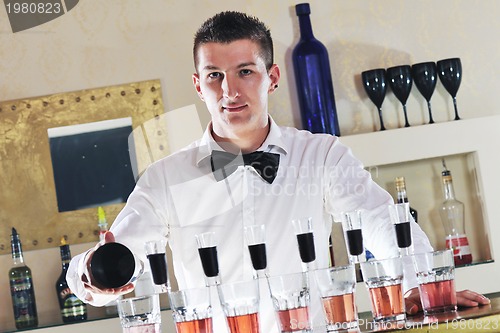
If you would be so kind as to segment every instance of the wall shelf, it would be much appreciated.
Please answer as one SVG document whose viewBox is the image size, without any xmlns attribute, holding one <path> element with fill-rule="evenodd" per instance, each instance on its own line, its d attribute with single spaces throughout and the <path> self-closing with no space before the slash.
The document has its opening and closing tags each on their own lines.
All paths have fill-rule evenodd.
<svg viewBox="0 0 500 333">
<path fill-rule="evenodd" d="M 490 293 L 499 291 L 498 278 L 500 274 L 500 260 L 494 260 L 500 258 L 500 242 L 493 242 L 494 237 L 500 234 L 500 223 L 494 223 L 500 220 L 500 211 L 496 209 L 500 195 L 500 181 L 498 145 L 500 141 L 500 116 L 487 117 L 431 124 L 342 137 L 340 141 L 350 147 L 356 157 L 360 159 L 372 174 L 378 172 L 376 181 L 390 192 L 390 183 L 393 177 L 409 173 L 414 179 L 414 184 L 407 184 L 409 198 L 411 203 L 427 200 L 431 202 L 424 206 L 424 220 L 420 223 L 436 249 L 444 243 L 439 235 L 441 227 L 437 212 L 433 215 L 429 207 L 436 206 L 442 202 L 439 179 L 441 158 L 446 157 L 448 169 L 452 171 L 457 197 L 466 204 L 466 232 L 474 233 L 476 257 L 485 264 L 465 266 L 456 271 L 456 280 L 457 290 L 469 289 L 482 293 Z M 427 165 L 432 174 L 423 169 L 422 165 Z M 428 184 L 433 184 L 430 193 Z"/>
</svg>

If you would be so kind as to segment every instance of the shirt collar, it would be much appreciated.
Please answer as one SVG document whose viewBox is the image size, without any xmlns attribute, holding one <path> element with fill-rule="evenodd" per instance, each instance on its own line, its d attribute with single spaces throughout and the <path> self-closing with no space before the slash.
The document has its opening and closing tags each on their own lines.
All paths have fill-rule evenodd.
<svg viewBox="0 0 500 333">
<path fill-rule="evenodd" d="M 288 148 L 282 139 L 282 133 L 280 128 L 274 121 L 271 116 L 269 116 L 270 128 L 268 135 L 261 146 L 256 151 L 261 151 L 274 152 L 281 153 L 285 155 L 288 153 Z M 212 150 L 224 150 L 214 139 L 211 133 L 212 126 L 212 122 L 210 122 L 207 127 L 200 141 L 197 154 L 196 163 L 198 167 L 201 162 L 211 155 Z"/>
</svg>

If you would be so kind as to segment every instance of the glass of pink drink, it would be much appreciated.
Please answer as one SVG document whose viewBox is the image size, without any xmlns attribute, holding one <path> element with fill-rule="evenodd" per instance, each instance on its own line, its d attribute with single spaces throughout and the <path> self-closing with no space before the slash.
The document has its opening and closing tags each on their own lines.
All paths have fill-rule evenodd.
<svg viewBox="0 0 500 333">
<path fill-rule="evenodd" d="M 355 303 L 354 294 L 356 281 L 354 265 L 343 266 L 321 269 L 314 271 L 314 274 L 321 298 L 328 332 L 341 331 L 345 331 L 358 327 L 358 318 Z"/>
<path fill-rule="evenodd" d="M 248 281 L 243 281 L 231 283 L 223 283 L 217 286 L 220 301 L 231 333 L 260 333 L 259 318 L 258 312 L 259 310 L 259 282 L 256 278 Z"/>
<path fill-rule="evenodd" d="M 404 322 L 406 318 L 402 287 L 403 273 L 403 265 L 401 256 L 392 258 L 377 260 L 372 260 L 360 263 L 361 268 L 364 280 L 370 296 L 373 318 L 375 322 Z"/>
<path fill-rule="evenodd" d="M 302 273 L 295 273 L 269 277 L 268 282 L 280 332 L 283 333 L 290 333 L 288 332 L 300 333 L 311 332 L 312 322 L 309 314 L 310 298 L 310 292 L 307 274 Z"/>
<path fill-rule="evenodd" d="M 453 253 L 451 249 L 446 250 L 417 254 L 413 255 L 413 261 L 417 275 L 417 279 L 419 284 L 419 289 L 423 310 L 426 315 L 430 315 L 438 313 L 456 311 L 457 307 L 457 301 L 454 278 L 454 264 Z"/>
<path fill-rule="evenodd" d="M 209 287 L 204 287 L 200 288 L 186 289 L 175 291 L 168 291 L 168 294 L 172 311 L 172 314 L 177 333 L 213 333 L 212 316 L 212 309 L 210 299 L 210 291 Z"/>
<path fill-rule="evenodd" d="M 117 301 L 117 307 L 123 332 L 124 333 L 161 333 L 161 321 L 159 297 L 158 293 L 151 295 L 121 299 Z"/>
</svg>

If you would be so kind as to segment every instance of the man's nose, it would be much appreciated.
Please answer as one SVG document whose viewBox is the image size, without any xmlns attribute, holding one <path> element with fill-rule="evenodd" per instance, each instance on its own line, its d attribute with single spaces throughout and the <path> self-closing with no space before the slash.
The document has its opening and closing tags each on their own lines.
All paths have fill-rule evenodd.
<svg viewBox="0 0 500 333">
<path fill-rule="evenodd" d="M 223 80 L 222 84 L 223 94 L 224 98 L 233 99 L 239 96 L 239 91 L 237 79 L 226 75 Z"/>
</svg>

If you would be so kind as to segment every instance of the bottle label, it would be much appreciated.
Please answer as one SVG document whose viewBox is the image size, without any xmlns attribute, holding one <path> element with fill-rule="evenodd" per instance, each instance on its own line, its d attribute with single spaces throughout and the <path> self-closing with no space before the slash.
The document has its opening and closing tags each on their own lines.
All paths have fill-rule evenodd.
<svg viewBox="0 0 500 333">
<path fill-rule="evenodd" d="M 469 245 L 467 236 L 465 234 L 462 234 L 458 235 L 450 235 L 446 237 L 446 247 L 452 249 L 455 257 L 459 256 L 460 257 L 467 255 L 471 255 L 471 253 Z"/>
<path fill-rule="evenodd" d="M 78 298 L 73 294 L 69 288 L 66 288 L 59 292 L 59 296 L 61 300 L 62 307 L 61 308 L 61 314 L 63 318 L 82 316 L 86 315 L 87 311 L 86 304 L 84 303 Z"/>
<path fill-rule="evenodd" d="M 14 279 L 10 281 L 11 289 L 12 300 L 13 302 L 14 318 L 16 322 L 23 321 L 28 321 L 36 319 L 37 316 L 36 311 L 36 307 L 34 291 L 31 277 L 24 278 Z"/>
</svg>

